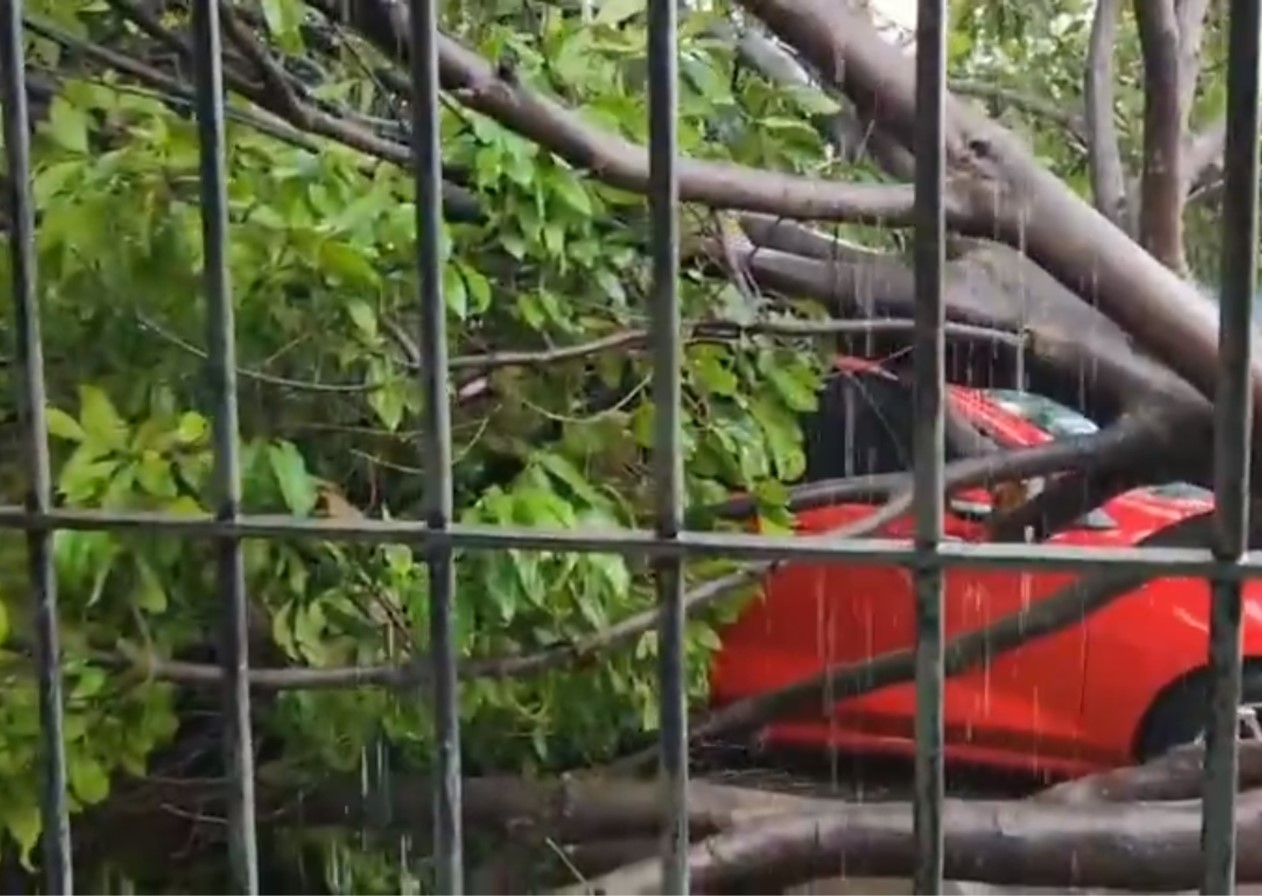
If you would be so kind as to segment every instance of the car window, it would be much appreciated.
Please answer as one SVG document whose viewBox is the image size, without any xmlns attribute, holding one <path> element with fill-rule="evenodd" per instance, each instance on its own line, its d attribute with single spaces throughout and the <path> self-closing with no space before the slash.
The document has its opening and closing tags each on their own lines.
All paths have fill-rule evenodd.
<svg viewBox="0 0 1262 896">
<path fill-rule="evenodd" d="M 912 413 L 910 392 L 899 382 L 873 374 L 839 372 L 827 379 L 821 391 L 818 408 L 802 420 L 806 464 L 805 479 L 809 481 L 905 471 L 911 466 L 911 435 Z"/>
<path fill-rule="evenodd" d="M 982 390 L 988 398 L 1001 408 L 1028 421 L 1058 440 L 1098 432 L 1098 426 L 1091 420 L 1078 412 L 1042 395 L 1007 389 Z"/>
</svg>

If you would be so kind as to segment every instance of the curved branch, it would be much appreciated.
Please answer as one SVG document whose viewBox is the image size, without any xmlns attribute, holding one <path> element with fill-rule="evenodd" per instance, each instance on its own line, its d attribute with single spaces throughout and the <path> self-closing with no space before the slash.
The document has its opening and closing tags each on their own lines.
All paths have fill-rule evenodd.
<svg viewBox="0 0 1262 896">
<path fill-rule="evenodd" d="M 579 114 L 532 90 L 518 80 L 502 78 L 490 62 L 446 35 L 439 35 L 439 63 L 441 84 L 462 104 L 492 118 L 610 186 L 644 194 L 648 185 L 648 156 L 646 147 L 587 123 Z M 751 168 L 734 164 L 681 158 L 678 167 L 681 200 L 715 207 L 783 214 L 801 218 L 910 226 L 912 218 L 912 191 L 910 186 L 828 181 Z M 355 27 L 389 58 L 406 63 L 408 52 L 407 12 L 405 5 L 371 0 L 336 3 L 331 0 L 310 0 L 329 20 Z M 963 229 L 976 230 L 982 225 L 949 195 L 946 199 L 946 216 Z"/>
<path fill-rule="evenodd" d="M 1183 229 L 1183 214 L 1185 194 L 1183 170 L 1183 133 L 1184 115 L 1180 74 L 1180 36 L 1173 0 L 1135 0 L 1135 13 L 1141 44 L 1144 73 L 1144 162 L 1142 175 L 1138 233 L 1141 244 L 1166 266 L 1181 275 L 1186 269 Z"/>
<path fill-rule="evenodd" d="M 152 67 L 125 55 L 74 36 L 51 24 L 26 16 L 23 24 L 33 32 L 101 65 L 125 75 L 161 94 L 160 99 L 171 106 L 189 110 L 194 105 L 194 91 L 190 86 Z M 314 153 L 321 152 L 321 143 L 293 121 L 291 115 L 276 112 L 277 103 L 270 93 L 261 91 L 247 80 L 226 71 L 225 78 L 231 88 L 256 104 L 258 109 L 254 111 L 231 105 L 224 107 L 226 116 L 270 137 Z M 472 192 L 448 181 L 443 182 L 444 213 L 452 222 L 479 222 L 484 216 L 479 201 Z M 407 158 L 407 147 L 387 141 L 369 142 L 356 140 L 346 144 L 383 160 L 398 162 Z M 344 134 L 340 127 L 320 129 L 313 127 L 309 131 L 334 139 Z M 322 113 L 318 122 L 326 122 L 332 117 Z M 371 176 L 374 170 L 372 166 L 363 166 L 363 170 Z M 131 5 L 123 5 L 119 9 L 130 9 Z"/>
<path fill-rule="evenodd" d="M 868 334 L 911 334 L 915 321 L 908 319 L 843 320 L 820 320 L 780 319 L 745 323 L 733 321 L 696 321 L 683 323 L 685 344 L 729 342 L 753 335 L 765 335 L 790 339 Z M 582 359 L 604 352 L 637 346 L 647 341 L 649 334 L 644 328 L 620 331 L 581 343 L 534 350 L 507 350 L 458 355 L 449 358 L 449 370 L 473 370 L 483 373 L 508 367 L 536 367 Z M 274 387 L 319 394 L 369 394 L 408 378 L 402 376 L 369 383 L 328 383 L 284 377 L 243 366 L 236 371 L 243 378 Z M 1021 344 L 1021 337 L 997 329 L 951 322 L 945 326 L 946 337 L 980 343 L 991 343 L 1015 347 Z M 204 361 L 208 356 L 206 351 L 182 338 L 146 316 L 137 314 L 140 324 L 170 344 Z M 402 366 L 414 370 L 420 369 L 419 356 L 409 335 L 395 322 L 382 319 L 383 326 L 401 346 L 406 356 Z"/>
<path fill-rule="evenodd" d="M 1092 192 L 1096 208 L 1115 224 L 1125 229 L 1126 197 L 1125 175 L 1121 159 L 1119 139 L 1114 118 L 1113 60 L 1122 0 L 1098 0 L 1091 30 L 1084 82 L 1086 113 L 1086 137 Z"/>
<path fill-rule="evenodd" d="M 1211 0 L 1178 0 L 1176 11 L 1179 36 L 1179 65 L 1181 129 L 1186 129 L 1198 84 L 1202 63 L 1202 54 L 1205 24 Z"/>
<path fill-rule="evenodd" d="M 1192 435 L 1204 422 L 1197 413 L 1173 413 L 1160 410 L 1142 409 L 1137 412 L 1125 414 L 1112 424 L 1113 432 L 1124 434 L 1134 447 L 1128 452 L 1117 451 L 1112 456 L 1095 457 L 1073 472 L 1054 478 L 1037 496 L 1007 512 L 993 516 L 987 523 L 987 538 L 992 541 L 1024 541 L 1028 531 L 1034 541 L 1041 541 L 1120 494 L 1138 487 L 1183 478 L 1205 460 L 1187 446 L 1205 443 Z M 1212 439 L 1212 432 L 1205 431 L 1205 441 Z"/>
<path fill-rule="evenodd" d="M 983 82 L 952 80 L 949 86 L 953 94 L 994 102 L 1045 120 L 1059 127 L 1080 144 L 1089 145 L 1088 129 L 1085 122 L 1078 116 L 1066 111 L 1063 107 L 1054 101 L 1013 88 Z"/>
<path fill-rule="evenodd" d="M 1202 876 L 1201 801 L 1120 804 L 1103 814 L 1097 806 L 1043 804 L 1030 801 L 991 801 L 947 799 L 942 803 L 945 878 L 1017 886 L 1105 888 L 1152 891 L 1186 890 L 1197 886 Z M 796 885 L 844 872 L 847 877 L 906 876 L 917 858 L 911 807 L 907 802 L 838 805 L 811 814 L 770 818 L 710 837 L 693 846 L 688 855 L 690 881 L 696 893 L 783 892 Z M 661 859 L 654 857 L 556 892 L 568 894 L 645 894 L 661 892 Z M 1237 881 L 1262 881 L 1262 851 L 1246 846 L 1262 838 L 1262 790 L 1242 794 L 1237 805 L 1237 835 L 1240 845 Z"/>
</svg>

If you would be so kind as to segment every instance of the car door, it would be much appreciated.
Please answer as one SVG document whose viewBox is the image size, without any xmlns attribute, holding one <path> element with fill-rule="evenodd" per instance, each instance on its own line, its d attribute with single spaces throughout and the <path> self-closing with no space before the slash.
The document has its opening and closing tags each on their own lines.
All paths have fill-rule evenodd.
<svg viewBox="0 0 1262 896">
<path fill-rule="evenodd" d="M 954 736 L 964 737 L 975 749 L 1017 751 L 1031 756 L 1036 766 L 1039 754 L 1074 760 L 1082 747 L 1082 709 L 1088 650 L 1087 630 L 1082 626 L 1075 626 L 994 658 L 987 666 L 951 679 L 948 724 L 959 727 Z M 1073 574 L 1039 571 L 960 569 L 951 569 L 944 578 L 944 598 L 955 624 L 954 633 L 986 627 L 1052 595 L 1073 580 Z M 1014 448 L 1011 434 L 1028 430 L 1033 421 L 1020 415 L 1020 404 L 991 402 L 980 392 L 957 405 L 975 426 L 1004 447 Z M 1041 442 L 1052 436 L 1041 431 L 1031 437 Z M 980 521 L 988 514 L 979 506 L 976 515 Z M 1034 395 L 1030 401 L 1047 402 Z"/>
<path fill-rule="evenodd" d="M 1078 626 L 998 657 L 988 665 L 947 679 L 944 688 L 944 724 L 948 741 L 978 759 L 997 759 L 999 753 L 1022 754 L 1036 759 L 1040 751 L 1063 756 L 1078 748 L 1086 651 L 1085 631 Z M 899 566 L 829 566 L 815 599 L 832 623 L 826 627 L 826 655 L 834 661 L 857 661 L 913 645 L 915 619 L 912 576 Z M 943 614 L 947 639 L 990 624 L 1054 593 L 1071 579 L 1070 575 L 954 567 L 944 574 Z M 910 469 L 913 412 L 910 390 L 900 382 L 861 380 L 851 405 L 861 409 L 865 400 L 890 437 L 883 450 L 867 451 L 877 467 L 828 471 L 831 476 Z M 910 737 L 915 698 L 913 685 L 886 688 L 843 706 L 840 715 L 845 722 L 868 733 Z M 949 496 L 943 534 L 946 540 L 976 540 L 983 537 L 991 503 L 985 487 L 960 491 Z M 911 539 L 916 528 L 910 514 L 886 525 L 880 535 Z M 970 421 L 984 425 L 988 420 L 966 401 L 954 405 Z M 866 448 L 861 437 L 851 436 L 847 448 L 862 459 Z M 856 420 L 855 431 L 873 432 L 872 421 Z M 840 521 L 817 515 L 817 528 L 824 529 Z M 980 426 L 991 437 L 1001 437 L 1004 429 Z M 948 447 L 947 462 L 958 458 Z M 791 587 L 806 588 L 806 580 Z"/>
<path fill-rule="evenodd" d="M 779 687 L 814 674 L 825 664 L 859 662 L 894 645 L 905 646 L 912 630 L 910 591 L 898 567 L 887 565 L 846 565 L 813 562 L 787 564 L 768 577 L 763 599 L 749 605 L 738 620 L 723 632 L 723 646 L 712 674 L 712 691 L 720 701 Z M 899 386 L 883 373 L 837 372 L 824 386 L 817 411 L 803 421 L 806 468 L 803 484 L 865 475 L 903 472 L 908 462 L 910 406 L 899 399 Z M 873 502 L 853 501 L 798 512 L 797 529 L 803 536 L 824 532 L 863 519 L 875 510 Z"/>
<path fill-rule="evenodd" d="M 784 647 L 809 660 L 812 673 L 825 664 L 856 663 L 887 652 L 907 648 L 914 643 L 915 613 L 911 575 L 897 564 L 834 564 L 794 565 L 776 577 L 768 596 L 781 611 L 785 626 Z M 808 478 L 819 480 L 910 471 L 914 410 L 909 386 L 879 371 L 868 373 L 848 373 L 831 383 L 822 400 L 816 423 L 806 426 Z M 888 687 L 838 706 L 838 720 L 846 727 L 877 736 L 909 737 L 914 713 L 914 686 Z M 860 517 L 853 505 L 835 505 L 798 515 L 804 533 L 828 531 Z M 981 528 L 976 518 L 948 513 L 944 520 L 944 537 L 958 540 L 975 537 Z M 913 537 L 914 518 L 904 514 L 873 534 L 894 538 Z M 946 698 L 947 724 L 962 723 L 961 711 L 971 704 L 950 697 L 956 686 L 950 681 Z M 956 601 L 946 600 L 943 621 L 948 632 L 957 632 L 963 623 Z M 789 631 L 790 619 L 800 620 L 795 630 Z M 870 514 L 875 507 L 868 505 L 862 515 Z M 980 496 L 969 494 L 975 505 Z M 948 461 L 957 457 L 948 449 Z"/>
</svg>

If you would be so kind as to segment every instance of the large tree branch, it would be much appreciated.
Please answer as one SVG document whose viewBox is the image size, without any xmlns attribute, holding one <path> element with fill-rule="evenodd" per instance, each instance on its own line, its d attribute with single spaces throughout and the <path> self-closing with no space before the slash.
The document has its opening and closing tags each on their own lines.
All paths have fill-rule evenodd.
<svg viewBox="0 0 1262 896">
<path fill-rule="evenodd" d="M 611 186 L 643 193 L 648 187 L 648 155 L 644 147 L 587 123 L 579 115 L 512 78 L 503 78 L 487 60 L 443 34 L 439 39 L 441 85 L 461 103 L 496 120 Z M 680 199 L 717 207 L 791 215 L 804 218 L 910 225 L 913 197 L 909 186 L 827 182 L 732 164 L 684 158 L 679 161 Z M 315 0 L 312 4 L 333 21 L 347 24 L 361 31 L 381 52 L 400 62 L 406 62 L 408 49 L 407 11 L 403 5 L 370 0 L 354 0 L 346 4 Z M 949 216 L 963 227 L 971 226 L 961 207 L 948 199 Z"/>
<path fill-rule="evenodd" d="M 547 844 L 564 847 L 571 860 L 582 869 L 606 869 L 656 859 L 664 819 L 659 791 L 654 782 L 580 774 L 551 779 L 505 776 L 472 777 L 463 781 L 463 823 L 521 846 Z M 80 845 L 93 854 L 140 864 L 169 855 L 187 841 L 190 826 L 222 814 L 228 789 L 221 779 L 176 779 L 159 771 L 160 776 L 119 782 L 110 800 L 90 810 L 80 822 Z M 432 829 L 431 780 L 396 772 L 388 788 L 365 791 L 357 775 L 311 783 L 273 768 L 261 771 L 258 789 L 260 819 L 273 827 L 294 825 L 401 831 L 423 842 Z M 1192 806 L 1202 787 L 1203 749 L 1183 748 L 1145 765 L 1114 769 L 1052 787 L 1024 801 L 980 804 L 997 808 L 1017 824 L 1018 834 L 1081 817 L 1088 812 L 1116 819 L 1127 816 L 1128 806 L 1158 812 Z M 707 839 L 727 832 L 780 831 L 786 819 L 844 817 L 857 829 L 875 818 L 866 807 L 839 800 L 736 787 L 695 779 L 689 783 L 689 831 L 692 841 L 708 847 Z M 1262 744 L 1244 742 L 1240 749 L 1238 786 L 1246 792 L 1262 783 Z M 883 872 L 904 877 L 914 857 L 912 848 L 903 849 L 903 866 Z M 948 842 L 962 833 L 957 812 L 948 817 Z M 906 812 L 906 803 L 883 803 L 877 814 Z M 509 878 L 494 892 L 507 892 L 521 886 L 521 879 Z M 783 870 L 791 876 L 815 872 L 815 868 Z M 623 869 L 616 879 L 625 885 L 632 869 Z"/>
<path fill-rule="evenodd" d="M 1176 12 L 1179 36 L 1179 87 L 1181 118 L 1181 128 L 1186 129 L 1199 80 L 1202 64 L 1202 54 L 1205 26 L 1211 0 L 1176 0 Z"/>
<path fill-rule="evenodd" d="M 1088 124 L 1079 116 L 1067 111 L 1054 101 L 1013 88 L 984 82 L 952 80 L 949 85 L 954 94 L 987 101 L 1015 109 L 1031 116 L 1043 119 L 1061 128 L 1077 143 L 1090 147 Z M 1103 0 L 1106 4 L 1112 0 Z"/>
<path fill-rule="evenodd" d="M 337 125 L 328 127 L 332 117 L 323 112 L 314 120 L 295 114 L 285 100 L 229 70 L 224 76 L 229 87 L 256 104 L 257 111 L 230 105 L 225 108 L 225 116 L 270 137 L 315 153 L 321 152 L 321 144 L 312 134 L 336 140 L 377 158 L 402 164 L 409 157 L 407 147 L 369 134 L 364 138 L 359 129 Z M 163 101 L 185 112 L 194 106 L 194 91 L 190 85 L 132 57 L 82 39 L 46 22 L 27 17 L 23 22 L 28 29 L 76 54 L 123 75 L 159 93 Z M 462 187 L 444 180 L 443 189 L 444 214 L 453 222 L 474 222 L 482 220 L 484 215 L 476 196 Z M 133 12 L 149 27 L 160 27 L 137 6 L 121 0 L 116 4 L 121 14 Z M 164 29 L 160 30 L 179 46 L 182 40 Z M 364 170 L 371 176 L 372 166 L 364 165 Z"/>
<path fill-rule="evenodd" d="M 992 236 L 1024 251 L 1045 271 L 1115 321 L 1141 348 L 1191 383 L 1204 398 L 1213 400 L 1218 380 L 1218 332 L 1216 307 L 1200 292 L 1142 249 L 1036 161 L 1028 149 L 1014 135 L 948 96 L 945 105 L 945 142 L 948 162 L 957 173 L 953 183 L 956 193 L 980 215 L 983 207 L 993 226 Z M 742 4 L 808 59 L 828 82 L 873 110 L 882 125 L 908 143 L 916 127 L 914 76 L 911 61 L 884 41 L 861 12 L 827 0 L 742 0 Z M 1255 407 L 1262 407 L 1262 352 L 1257 352 L 1251 371 L 1251 390 Z"/>
<path fill-rule="evenodd" d="M 1126 228 L 1126 186 L 1115 119 L 1114 98 L 1114 53 L 1122 0 L 1098 0 L 1091 29 L 1084 81 L 1084 91 L 1086 110 L 1086 140 L 1088 147 L 1088 162 L 1095 207 L 1112 222 L 1120 227 Z"/>
<path fill-rule="evenodd" d="M 945 876 L 950 879 L 1028 886 L 1111 888 L 1169 891 L 1196 887 L 1203 863 L 1200 839 L 1200 801 L 1120 804 L 1103 813 L 1097 806 L 947 799 L 943 805 Z M 907 804 L 879 803 L 831 808 L 813 816 L 775 818 L 712 837 L 694 846 L 688 857 L 691 886 L 698 892 L 782 892 L 788 887 L 829 876 L 894 876 L 907 873 L 915 852 L 911 810 Z M 1242 794 L 1237 805 L 1238 881 L 1262 881 L 1262 851 L 1247 847 L 1262 837 L 1262 790 Z M 661 859 L 652 858 L 558 892 L 640 894 L 660 892 Z"/>
<path fill-rule="evenodd" d="M 970 346 L 962 337 L 948 343 L 954 380 L 975 385 L 1011 385 L 1018 367 L 1024 366 L 1030 387 L 1107 422 L 1136 403 L 1157 400 L 1196 409 L 1208 417 L 1209 405 L 1188 383 L 1138 351 L 1117 326 L 1008 247 L 982 243 L 947 263 L 944 273 L 944 300 L 949 320 L 1022 334 L 1025 340 L 1014 345 L 992 340 Z M 839 317 L 910 316 L 914 309 L 914 279 L 901 257 L 840 246 L 832 249 L 814 233 L 755 226 L 752 232 L 771 245 L 791 245 L 792 252 L 760 247 L 743 253 L 741 261 L 763 292 L 794 297 L 808 296 L 824 303 Z M 818 257 L 834 250 L 841 260 L 833 261 Z M 1023 364 L 1018 362 L 1017 352 L 1024 352 Z M 879 342 L 871 350 L 884 350 Z"/>
<path fill-rule="evenodd" d="M 1173 0 L 1135 0 L 1135 12 L 1141 44 L 1144 75 L 1144 156 L 1138 231 L 1141 244 L 1171 269 L 1181 274 L 1186 270 L 1183 234 L 1184 181 L 1183 174 L 1183 124 L 1185 120 L 1182 99 L 1180 36 Z"/>
</svg>

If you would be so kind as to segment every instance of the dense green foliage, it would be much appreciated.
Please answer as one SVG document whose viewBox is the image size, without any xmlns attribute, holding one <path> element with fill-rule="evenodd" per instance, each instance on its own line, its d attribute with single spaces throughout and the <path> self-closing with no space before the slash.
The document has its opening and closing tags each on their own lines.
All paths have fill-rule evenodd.
<svg viewBox="0 0 1262 896">
<path fill-rule="evenodd" d="M 566 361 L 511 366 L 477 358 L 489 352 L 571 345 L 645 326 L 648 279 L 644 199 L 597 183 L 499 124 L 448 101 L 443 108 L 444 161 L 479 199 L 484 220 L 447 226 L 444 277 L 454 368 L 455 483 L 461 520 L 559 528 L 647 525 L 651 515 L 649 363 L 639 343 Z M 55 76 L 57 91 L 37 123 L 33 146 L 40 279 L 57 498 L 68 507 L 203 513 L 210 511 L 210 397 L 204 381 L 197 131 L 186 106 L 41 35 L 28 40 L 32 74 Z M 411 173 L 319 137 L 308 149 L 260 131 L 247 120 L 250 105 L 237 97 L 229 124 L 230 265 L 237 317 L 245 508 L 251 512 L 416 518 L 422 490 L 418 389 L 410 347 L 418 303 Z M 75 810 L 106 804 L 120 785 L 186 756 L 189 731 L 202 731 L 186 691 L 147 672 L 148 657 L 213 662 L 220 616 L 210 546 L 171 537 L 62 531 L 55 539 L 66 677 L 70 779 Z M 255 541 L 245 545 L 255 664 L 317 668 L 398 661 L 426 648 L 425 567 L 407 547 Z M 686 350 L 683 445 L 690 507 L 751 491 L 763 501 L 763 526 L 783 525 L 784 486 L 803 472 L 797 413 L 811 409 L 829 346 L 818 341 L 751 336 L 736 341 L 693 341 Z M 524 681 L 471 681 L 462 691 L 466 757 L 471 770 L 561 767 L 602 760 L 656 726 L 654 633 L 579 670 L 560 668 Z M 502 1 L 449 5 L 444 25 L 491 59 L 515 57 L 520 78 L 633 141 L 646 139 L 642 2 L 605 0 L 591 24 L 548 5 Z M 653 603 L 647 569 L 614 556 L 509 552 L 459 556 L 456 622 L 461 653 L 471 658 L 526 653 L 598 630 Z M 814 124 L 835 106 L 821 94 L 771 84 L 735 61 L 733 48 L 710 32 L 727 10 L 688 14 L 683 27 L 680 140 L 684 153 L 831 178 L 873 179 L 870 168 L 841 169 Z M 423 773 L 429 760 L 429 714 L 416 694 L 367 689 L 269 694 L 255 708 L 264 769 L 315 781 L 358 770 L 384 744 L 395 768 Z M 36 784 L 38 721 L 23 541 L 9 534 L 0 544 L 0 828 L 26 860 L 39 832 Z M 954 68 L 966 78 L 1011 81 L 1037 68 L 1040 83 L 1014 85 L 1068 105 L 1078 102 L 1084 4 L 1065 2 L 1072 24 L 1051 16 L 1012 24 L 984 3 L 962 18 L 952 47 Z M 371 71 L 388 63 L 350 33 L 332 54 L 309 45 L 299 26 L 319 17 L 299 0 L 265 0 L 256 7 L 274 49 L 318 62 L 312 93 L 351 121 L 408 117 Z M 401 888 L 397 846 L 310 832 L 331 859 L 322 886 L 355 892 Z M 737 288 L 690 261 L 681 288 L 690 320 L 819 315 L 808 302 L 754 308 Z M 103 0 L 42 0 L 31 13 L 77 38 L 128 48 L 137 42 Z M 17 503 L 23 493 L 13 363 L 0 365 L 0 498 Z M 690 694 L 703 699 L 705 662 L 738 598 L 690 623 Z M 1081 148 L 1035 117 L 1023 122 L 1052 167 L 1085 191 Z M 7 255 L 0 255 L 4 345 L 13 339 Z M 685 232 L 706 228 L 708 211 L 684 208 Z M 146 885 L 190 888 L 196 862 L 187 871 Z M 715 561 L 689 568 L 694 581 L 722 571 Z M 172 6 L 164 24 L 182 30 L 187 20 Z M 214 774 L 214 759 L 199 758 L 201 774 Z M 271 861 L 289 861 L 279 841 Z M 889 236 L 851 229 L 870 241 Z"/>
</svg>

